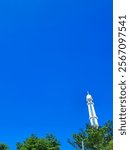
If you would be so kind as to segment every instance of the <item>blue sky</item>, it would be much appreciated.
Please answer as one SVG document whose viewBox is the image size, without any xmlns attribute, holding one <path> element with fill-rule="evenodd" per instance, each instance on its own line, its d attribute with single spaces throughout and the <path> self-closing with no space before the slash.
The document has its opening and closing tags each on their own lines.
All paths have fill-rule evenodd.
<svg viewBox="0 0 130 150">
<path fill-rule="evenodd" d="M 21 142 L 32 133 L 42 136 L 50 132 L 54 133 L 61 142 L 61 150 L 70 150 L 74 149 L 67 143 L 67 138 L 71 137 L 72 133 L 77 133 L 79 129 L 85 127 L 85 123 L 89 123 L 88 114 L 85 97 L 88 90 L 92 95 L 94 100 L 96 112 L 99 119 L 99 124 L 102 125 L 107 121 L 112 119 L 112 1 L 97 0 L 46 0 L 1 0 L 0 3 L 0 106 L 0 141 L 8 144 L 11 150 L 16 150 L 15 145 L 17 141 Z"/>
</svg>

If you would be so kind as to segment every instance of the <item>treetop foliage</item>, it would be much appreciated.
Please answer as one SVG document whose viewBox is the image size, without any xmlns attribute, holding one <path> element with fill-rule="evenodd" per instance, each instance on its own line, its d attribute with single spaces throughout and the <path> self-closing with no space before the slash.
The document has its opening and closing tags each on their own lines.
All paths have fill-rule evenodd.
<svg viewBox="0 0 130 150">
<path fill-rule="evenodd" d="M 0 150 L 9 150 L 8 146 L 6 144 L 0 143 Z"/>
<path fill-rule="evenodd" d="M 72 140 L 68 139 L 68 141 L 76 150 L 80 150 L 82 147 L 82 142 L 84 143 L 84 147 L 88 150 L 112 150 L 113 141 L 112 143 L 113 137 L 113 130 L 112 121 L 108 121 L 104 126 L 96 128 L 97 127 L 92 127 L 91 125 L 87 124 L 86 125 L 85 130 L 83 130 L 81 129 L 79 133 L 75 134 L 72 135 Z"/>
<path fill-rule="evenodd" d="M 94 127 L 88 124 L 86 124 L 85 129 L 79 129 L 81 130 L 77 133 L 72 134 L 72 138 L 70 139 L 68 139 L 69 144 L 71 144 L 75 150 L 81 150 L 83 145 L 84 145 L 84 150 L 112 150 L 113 148 L 113 125 L 112 121 L 109 121 L 101 127 L 100 125 L 98 128 Z M 53 134 L 49 134 L 44 137 L 41 138 L 36 136 L 36 135 L 33 134 L 21 143 L 19 142 L 16 144 L 17 150 L 60 150 L 60 143 L 57 139 Z M 9 150 L 8 146 L 5 144 L 0 143 L 0 150 Z"/>
<path fill-rule="evenodd" d="M 17 146 L 17 150 L 60 150 L 60 144 L 58 140 L 56 139 L 54 135 L 50 134 L 48 135 L 44 138 L 39 138 L 35 135 L 34 134 L 32 135 L 28 138 L 22 143 L 19 143 L 18 141 Z"/>
</svg>

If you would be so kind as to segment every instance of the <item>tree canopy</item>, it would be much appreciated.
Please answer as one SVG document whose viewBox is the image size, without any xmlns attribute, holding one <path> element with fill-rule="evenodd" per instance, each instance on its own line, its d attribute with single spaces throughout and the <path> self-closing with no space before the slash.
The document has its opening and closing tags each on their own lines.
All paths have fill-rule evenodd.
<svg viewBox="0 0 130 150">
<path fill-rule="evenodd" d="M 83 145 L 84 145 L 84 150 L 112 150 L 113 148 L 113 126 L 112 121 L 109 121 L 101 127 L 100 125 L 98 128 L 94 127 L 88 124 L 86 124 L 85 129 L 79 129 L 81 130 L 77 133 L 72 134 L 72 138 L 70 139 L 68 139 L 69 144 L 71 144 L 75 150 L 81 150 Z M 21 143 L 22 142 L 19 142 L 16 144 L 17 150 L 60 150 L 60 144 L 56 137 L 52 134 L 49 134 L 42 138 L 35 136 L 37 135 L 32 134 L 31 136 Z M 8 146 L 5 144 L 1 143 L 0 146 L 0 150 L 9 150 Z"/>
<path fill-rule="evenodd" d="M 0 150 L 9 150 L 8 146 L 6 144 L 0 143 Z"/>
<path fill-rule="evenodd" d="M 60 146 L 59 142 L 55 137 L 55 136 L 51 134 L 49 135 L 48 135 L 44 138 L 39 138 L 35 135 L 32 135 L 28 138 L 22 143 L 19 143 L 19 142 L 16 144 L 17 148 L 17 150 L 60 150 Z"/>
<path fill-rule="evenodd" d="M 72 140 L 68 139 L 68 141 L 76 150 L 80 150 L 82 147 L 82 142 L 84 145 L 85 149 L 90 150 L 112 150 L 113 144 L 113 129 L 112 122 L 110 121 L 108 121 L 104 126 L 97 128 L 90 126 L 92 125 L 87 124 L 85 130 L 81 129 L 79 133 L 75 134 L 72 135 Z"/>
</svg>

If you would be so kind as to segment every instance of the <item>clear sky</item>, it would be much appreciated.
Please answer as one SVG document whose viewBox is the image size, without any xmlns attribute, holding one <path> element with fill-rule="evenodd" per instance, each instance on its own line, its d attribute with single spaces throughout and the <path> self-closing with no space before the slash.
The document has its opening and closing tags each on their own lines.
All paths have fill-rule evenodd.
<svg viewBox="0 0 130 150">
<path fill-rule="evenodd" d="M 88 90 L 92 95 L 94 100 L 96 113 L 99 119 L 99 124 L 102 125 L 107 121 L 112 119 L 112 36 L 112 0 L 30 0 L 1 0 L 0 3 L 0 141 L 8 144 L 11 150 L 15 150 L 16 149 L 15 145 L 17 141 L 21 142 L 32 133 L 42 136 L 50 132 L 54 133 L 61 142 L 61 150 L 74 150 L 67 142 L 67 138 L 71 137 L 72 133 L 77 133 L 79 129 L 85 127 L 85 123 L 89 123 L 88 114 L 88 110 L 86 104 L 85 97 Z"/>
</svg>

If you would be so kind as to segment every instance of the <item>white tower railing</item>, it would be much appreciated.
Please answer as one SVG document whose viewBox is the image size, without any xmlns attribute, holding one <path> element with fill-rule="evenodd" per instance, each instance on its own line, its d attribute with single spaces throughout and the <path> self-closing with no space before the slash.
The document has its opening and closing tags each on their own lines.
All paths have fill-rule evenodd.
<svg viewBox="0 0 130 150">
<path fill-rule="evenodd" d="M 88 106 L 89 117 L 91 126 L 97 127 L 97 129 L 99 125 L 98 122 L 98 117 L 96 116 L 96 112 L 95 112 L 93 100 L 91 95 L 88 93 L 86 97 L 86 101 Z"/>
</svg>

